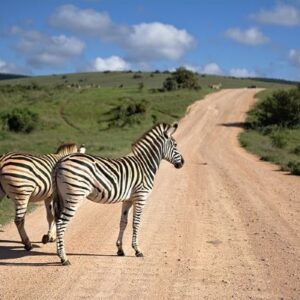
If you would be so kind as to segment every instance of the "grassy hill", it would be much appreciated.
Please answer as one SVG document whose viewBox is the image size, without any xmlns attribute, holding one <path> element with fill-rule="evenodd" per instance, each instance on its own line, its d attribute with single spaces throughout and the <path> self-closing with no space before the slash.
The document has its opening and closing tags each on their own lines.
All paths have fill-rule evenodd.
<svg viewBox="0 0 300 300">
<path fill-rule="evenodd" d="M 13 79 L 20 78 L 24 78 L 29 76 L 14 74 L 0 73 L 0 81 L 3 80 Z"/>
<path fill-rule="evenodd" d="M 0 85 L 5 85 L 9 84 L 14 85 L 29 85 L 33 83 L 42 86 L 70 86 L 91 87 L 91 86 L 99 88 L 120 88 L 121 85 L 124 88 L 137 88 L 140 82 L 143 82 L 146 88 L 160 88 L 165 79 L 171 75 L 169 71 L 161 72 L 157 71 L 153 72 L 139 72 L 127 71 L 125 72 L 104 72 L 82 73 L 67 74 L 44 76 L 40 76 L 0 81 Z M 265 88 L 281 87 L 285 87 L 298 84 L 295 82 L 276 79 L 256 78 L 238 78 L 222 76 L 206 75 L 199 75 L 198 78 L 199 83 L 202 88 L 207 88 L 212 85 L 221 83 L 223 88 L 236 88 L 253 86 Z"/>
<path fill-rule="evenodd" d="M 201 75 L 198 79 L 201 90 L 190 90 L 182 89 L 170 92 L 164 92 L 160 90 L 165 79 L 170 76 L 169 72 L 127 72 L 82 73 L 59 75 L 43 76 L 13 79 L 0 81 L 0 112 L 2 116 L 10 112 L 15 108 L 22 110 L 27 108 L 38 115 L 39 120 L 31 134 L 10 132 L 0 127 L 0 153 L 11 151 L 23 151 L 37 153 L 42 153 L 53 151 L 61 142 L 72 141 L 79 143 L 85 143 L 90 153 L 112 156 L 124 154 L 130 150 L 129 144 L 134 140 L 154 123 L 160 121 L 171 122 L 183 116 L 188 105 L 212 91 L 211 85 L 221 83 L 223 88 L 255 87 L 262 87 L 271 89 L 275 88 L 290 87 L 290 82 L 269 80 L 241 79 L 229 77 Z M 136 116 L 128 116 L 130 125 L 122 126 L 113 126 L 113 123 L 121 122 L 111 119 L 117 118 L 115 109 L 122 109 L 126 111 L 130 105 L 143 105 L 144 112 Z"/>
<path fill-rule="evenodd" d="M 192 90 L 182 89 L 170 92 L 163 92 L 161 89 L 163 81 L 171 75 L 167 72 L 162 73 L 158 72 L 105 72 L 101 73 L 84 73 L 20 78 L 0 81 L 0 154 L 11 151 L 28 152 L 38 154 L 54 152 L 59 144 L 66 142 L 85 143 L 88 153 L 110 157 L 123 155 L 131 151 L 130 145 L 145 131 L 157 122 L 172 122 L 181 118 L 184 114 L 188 105 L 214 90 L 209 86 L 221 83 L 223 88 L 255 87 L 274 88 L 291 87 L 291 82 L 266 81 L 251 79 L 240 79 L 216 76 L 198 76 L 200 90 Z M 22 111 L 29 110 L 38 116 L 38 121 L 34 122 L 35 129 L 29 133 L 14 132 L 8 129 L 4 119 L 13 113 L 16 108 Z M 0 225 L 14 215 L 13 208 L 11 201 L 0 201 Z"/>
</svg>

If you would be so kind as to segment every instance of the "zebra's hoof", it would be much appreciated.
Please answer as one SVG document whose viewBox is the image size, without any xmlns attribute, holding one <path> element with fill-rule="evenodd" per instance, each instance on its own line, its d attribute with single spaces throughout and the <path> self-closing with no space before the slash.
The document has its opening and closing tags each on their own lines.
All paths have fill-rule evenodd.
<svg viewBox="0 0 300 300">
<path fill-rule="evenodd" d="M 120 249 L 119 251 L 118 249 L 117 255 L 120 256 L 125 256 L 125 255 L 124 251 Z"/>
<path fill-rule="evenodd" d="M 141 252 L 137 252 L 135 253 L 136 257 L 144 257 L 143 253 Z"/>
<path fill-rule="evenodd" d="M 71 265 L 70 261 L 68 260 L 61 260 L 62 265 L 65 266 Z"/>
<path fill-rule="evenodd" d="M 47 244 L 50 240 L 49 241 L 49 236 L 50 235 L 47 234 L 43 235 L 42 239 L 42 243 L 45 244 Z"/>
<path fill-rule="evenodd" d="M 32 245 L 33 244 L 26 244 L 28 245 L 24 245 L 25 250 L 29 251 L 33 248 Z"/>
</svg>

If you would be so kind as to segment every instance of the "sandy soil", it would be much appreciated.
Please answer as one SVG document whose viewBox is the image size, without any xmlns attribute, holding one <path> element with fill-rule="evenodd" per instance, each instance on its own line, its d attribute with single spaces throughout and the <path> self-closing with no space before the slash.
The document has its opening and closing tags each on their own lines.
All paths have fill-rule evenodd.
<svg viewBox="0 0 300 300">
<path fill-rule="evenodd" d="M 140 236 L 140 245 L 146 257 L 136 258 L 131 247 L 131 225 L 127 230 L 125 240 L 126 257 L 117 257 L 115 243 L 117 236 L 120 211 L 120 205 L 100 205 L 87 201 L 78 211 L 66 234 L 66 245 L 72 265 L 68 267 L 59 266 L 54 244 L 44 245 L 38 242 L 47 229 L 44 208 L 40 207 L 26 219 L 26 225 L 30 236 L 37 246 L 29 253 L 23 250 L 13 223 L 3 227 L 0 233 L 0 299 L 101 299 L 106 298 L 131 299 L 300 299 L 300 178 L 278 171 L 278 167 L 261 161 L 238 146 L 237 137 L 246 111 L 254 101 L 255 89 L 236 89 L 217 92 L 192 105 L 180 123 L 176 138 L 186 161 L 185 166 L 179 170 L 166 163 L 162 164 L 156 179 L 154 190 L 146 206 Z"/>
</svg>

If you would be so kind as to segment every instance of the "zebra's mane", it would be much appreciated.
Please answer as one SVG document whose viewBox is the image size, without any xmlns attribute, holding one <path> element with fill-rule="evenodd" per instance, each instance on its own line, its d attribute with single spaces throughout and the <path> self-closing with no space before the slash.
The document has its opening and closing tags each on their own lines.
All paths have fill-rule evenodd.
<svg viewBox="0 0 300 300">
<path fill-rule="evenodd" d="M 59 154 L 67 152 L 77 152 L 78 148 L 76 144 L 74 143 L 63 143 L 65 144 L 61 144 L 58 148 L 55 154 Z"/>
<path fill-rule="evenodd" d="M 133 148 L 148 135 L 148 134 L 156 129 L 161 132 L 162 135 L 164 131 L 165 132 L 166 131 L 172 126 L 166 123 L 159 123 L 155 125 L 141 136 L 141 137 L 136 140 L 132 145 Z"/>
</svg>

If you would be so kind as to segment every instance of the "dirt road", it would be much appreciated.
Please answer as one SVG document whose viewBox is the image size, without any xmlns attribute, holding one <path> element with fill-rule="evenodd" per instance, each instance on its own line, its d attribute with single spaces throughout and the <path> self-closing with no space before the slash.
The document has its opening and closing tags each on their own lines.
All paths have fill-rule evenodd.
<svg viewBox="0 0 300 300">
<path fill-rule="evenodd" d="M 120 211 L 120 205 L 101 205 L 87 202 L 79 209 L 66 234 L 66 245 L 72 265 L 68 267 L 61 267 L 55 252 L 55 244 L 44 245 L 38 242 L 30 254 L 22 249 L 14 224 L 6 225 L 0 233 L 0 299 L 101 299 L 105 298 L 132 299 L 300 299 L 300 178 L 277 171 L 278 167 L 258 160 L 255 156 L 247 153 L 238 145 L 237 136 L 241 129 L 240 122 L 244 120 L 245 112 L 254 101 L 255 89 L 221 90 L 190 106 L 186 117 L 181 120 L 176 136 L 179 147 L 186 161 L 185 166 L 179 170 L 166 163 L 162 164 L 156 179 L 154 190 L 146 206 L 140 236 L 140 245 L 146 257 L 136 258 L 131 247 L 131 227 L 126 231 L 125 246 L 127 257 L 116 257 L 115 243 L 117 236 Z M 46 230 L 45 214 L 42 207 L 27 217 L 26 225 L 32 241 L 39 241 Z"/>
</svg>

